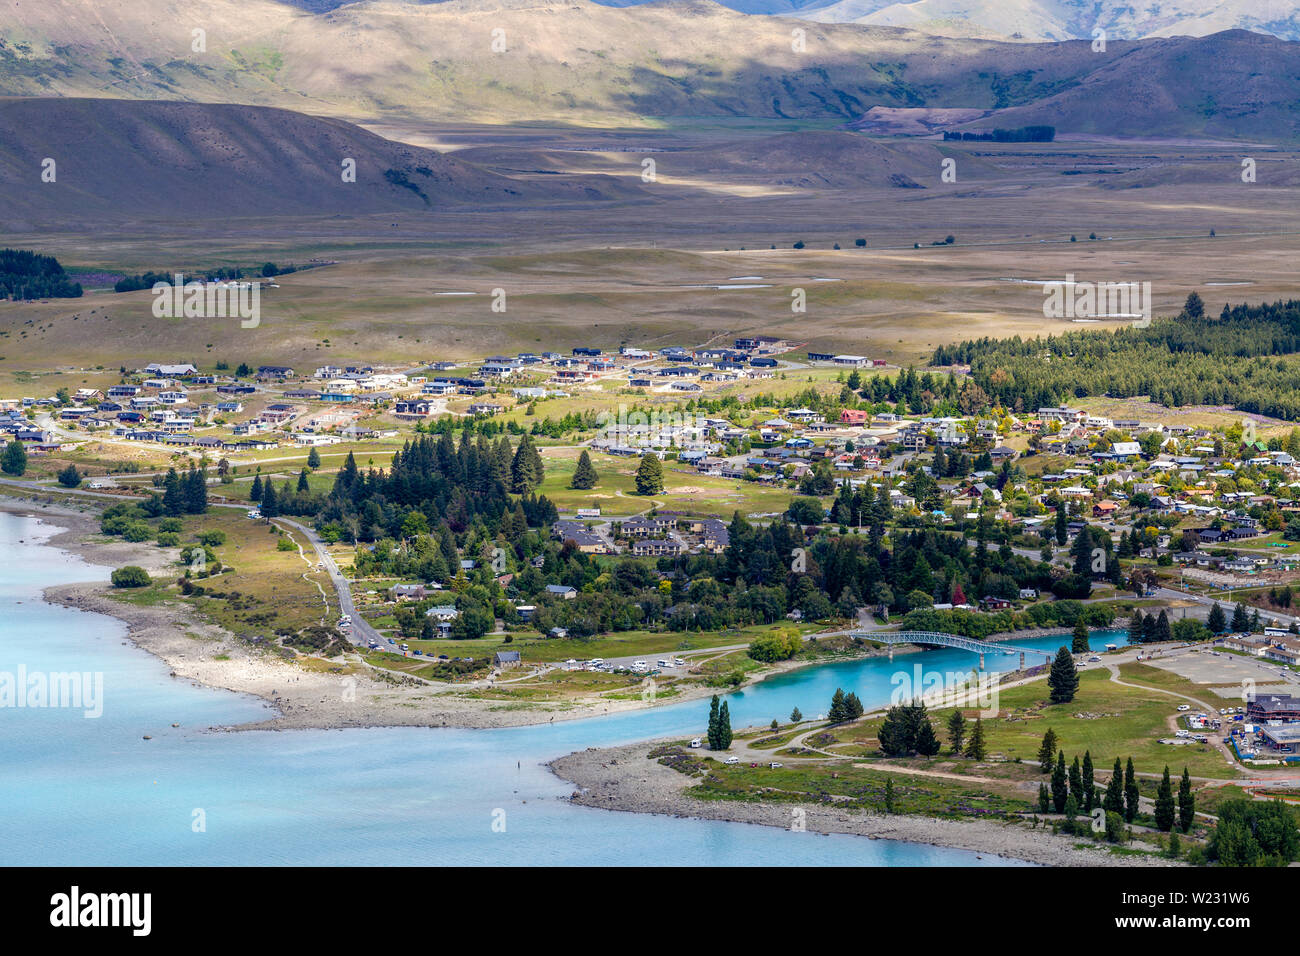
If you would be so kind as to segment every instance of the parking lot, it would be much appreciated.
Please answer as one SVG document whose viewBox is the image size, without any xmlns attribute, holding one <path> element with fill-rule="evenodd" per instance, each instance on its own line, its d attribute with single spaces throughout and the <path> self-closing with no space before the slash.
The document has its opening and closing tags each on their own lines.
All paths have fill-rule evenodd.
<svg viewBox="0 0 1300 956">
<path fill-rule="evenodd" d="M 1201 650 L 1173 656 L 1152 658 L 1147 663 L 1175 673 L 1195 683 L 1225 688 L 1232 686 L 1240 687 L 1243 681 L 1252 680 L 1258 689 L 1266 684 L 1272 685 L 1285 684 L 1292 690 L 1297 682 L 1296 677 L 1280 665 L 1269 661 L 1248 658 L 1222 651 Z"/>
</svg>

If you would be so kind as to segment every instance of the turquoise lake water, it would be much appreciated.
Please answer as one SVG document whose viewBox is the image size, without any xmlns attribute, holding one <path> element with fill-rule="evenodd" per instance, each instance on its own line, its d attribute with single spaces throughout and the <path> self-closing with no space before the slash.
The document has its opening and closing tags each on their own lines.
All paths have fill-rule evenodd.
<svg viewBox="0 0 1300 956">
<path fill-rule="evenodd" d="M 54 532 L 49 524 L 0 512 L 0 673 L 103 672 L 103 715 L 93 720 L 70 708 L 0 708 L 0 864 L 118 865 L 593 865 L 1016 865 L 987 855 L 880 840 L 790 832 L 768 827 L 602 811 L 572 806 L 563 800 L 573 789 L 544 768 L 547 761 L 571 751 L 704 730 L 708 700 L 579 721 L 498 730 L 396 729 L 229 733 L 203 732 L 202 728 L 265 718 L 263 702 L 171 679 L 166 664 L 125 642 L 125 625 L 110 618 L 42 603 L 40 590 L 54 584 L 107 578 L 108 572 L 42 543 Z M 926 672 L 969 672 L 975 655 L 952 649 L 805 668 L 728 697 L 736 727 L 786 719 L 796 705 L 809 717 L 824 711 L 836 686 L 857 692 L 868 707 L 890 700 L 892 676 L 922 663 Z M 990 671 L 1013 669 L 1015 654 L 988 657 Z M 1017 641 L 1020 646 L 1055 649 L 1059 638 Z M 200 811 L 206 828 L 195 833 L 196 811 Z M 1103 639 L 1124 644 L 1123 632 Z M 504 814 L 504 833 L 492 826 Z"/>
</svg>

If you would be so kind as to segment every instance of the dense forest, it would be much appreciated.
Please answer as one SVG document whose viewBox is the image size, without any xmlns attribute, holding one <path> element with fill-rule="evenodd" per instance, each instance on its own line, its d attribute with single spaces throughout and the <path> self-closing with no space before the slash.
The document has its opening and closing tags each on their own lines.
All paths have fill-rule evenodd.
<svg viewBox="0 0 1300 956">
<path fill-rule="evenodd" d="M 1116 331 L 1074 331 L 1038 339 L 978 339 L 936 349 L 933 360 L 937 366 L 969 364 L 971 379 L 995 402 L 1017 411 L 1031 411 L 1039 407 L 1057 405 L 1079 397 L 1104 395 L 1117 398 L 1145 396 L 1170 408 L 1191 405 L 1221 405 L 1289 420 L 1300 420 L 1300 364 L 1292 358 L 1300 349 L 1300 300 L 1254 305 L 1225 306 L 1217 319 L 1205 315 L 1199 296 L 1191 295 L 1184 310 L 1174 318 L 1155 320 L 1147 328 L 1131 327 Z"/>
<path fill-rule="evenodd" d="M 29 300 L 44 298 L 75 298 L 82 296 L 82 286 L 70 279 L 56 258 L 29 251 L 5 248 L 0 251 L 0 299 Z"/>
</svg>

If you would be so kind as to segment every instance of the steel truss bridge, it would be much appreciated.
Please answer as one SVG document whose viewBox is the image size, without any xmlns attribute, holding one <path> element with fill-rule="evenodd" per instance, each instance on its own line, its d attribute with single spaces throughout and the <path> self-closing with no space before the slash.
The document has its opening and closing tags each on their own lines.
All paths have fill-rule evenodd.
<svg viewBox="0 0 1300 956">
<path fill-rule="evenodd" d="M 852 631 L 849 636 L 888 645 L 912 644 L 950 647 L 981 654 L 981 668 L 984 654 L 1021 654 L 1022 667 L 1026 656 L 1043 658 L 1049 664 L 1055 656 L 1054 652 L 1032 649 L 1004 643 L 983 641 L 963 636 L 939 632 L 902 631 L 898 632 Z"/>
</svg>

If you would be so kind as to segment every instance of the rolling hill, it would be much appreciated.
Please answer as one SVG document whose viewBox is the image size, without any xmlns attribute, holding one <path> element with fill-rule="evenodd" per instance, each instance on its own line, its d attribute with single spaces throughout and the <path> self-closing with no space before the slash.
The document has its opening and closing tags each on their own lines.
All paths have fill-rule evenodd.
<svg viewBox="0 0 1300 956">
<path fill-rule="evenodd" d="M 264 107 L 120 100 L 11 98 L 0 100 L 0 187 L 6 197 L 3 220 L 6 227 L 92 221 L 102 218 L 145 220 L 164 218 L 198 222 L 215 217 L 343 215 L 352 216 L 391 212 L 431 212 L 461 204 L 489 207 L 527 202 L 585 202 L 637 197 L 637 187 L 600 176 L 550 177 L 544 182 L 517 181 L 436 151 L 394 142 L 342 121 Z M 355 161 L 355 181 L 344 181 L 343 160 Z M 40 178 L 48 160 L 53 160 L 53 182 Z"/>
</svg>

